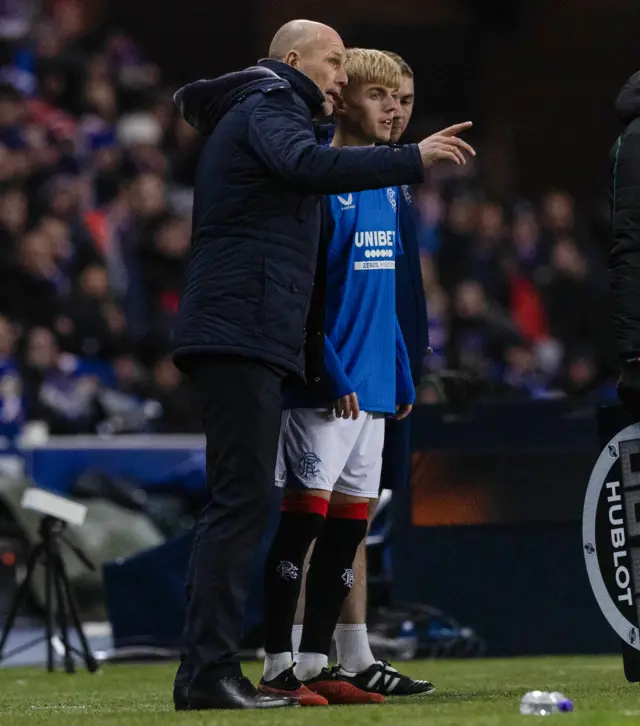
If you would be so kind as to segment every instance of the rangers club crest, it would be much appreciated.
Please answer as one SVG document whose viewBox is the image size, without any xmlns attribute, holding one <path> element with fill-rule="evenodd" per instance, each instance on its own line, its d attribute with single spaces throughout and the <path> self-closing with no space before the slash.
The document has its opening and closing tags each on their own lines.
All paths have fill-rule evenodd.
<svg viewBox="0 0 640 726">
<path fill-rule="evenodd" d="M 319 465 L 321 462 L 320 458 L 315 454 L 311 452 L 308 452 L 303 454 L 299 461 L 299 473 L 302 478 L 310 479 L 319 475 Z"/>
<path fill-rule="evenodd" d="M 289 561 L 281 561 L 277 567 L 277 572 L 281 579 L 288 581 L 293 581 L 299 579 L 299 568 Z"/>
<path fill-rule="evenodd" d="M 396 191 L 394 188 L 387 188 L 387 197 L 390 204 L 394 212 L 398 211 L 397 210 Z"/>
<path fill-rule="evenodd" d="M 349 568 L 344 571 L 341 579 L 342 579 L 344 583 L 347 588 L 351 589 L 354 583 L 354 576 L 353 569 Z"/>
</svg>

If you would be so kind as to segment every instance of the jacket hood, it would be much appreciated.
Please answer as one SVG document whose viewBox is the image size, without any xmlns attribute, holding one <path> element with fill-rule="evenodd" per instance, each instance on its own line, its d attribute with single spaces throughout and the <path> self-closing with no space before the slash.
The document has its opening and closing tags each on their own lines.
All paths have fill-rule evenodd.
<svg viewBox="0 0 640 726">
<path fill-rule="evenodd" d="M 206 135 L 211 133 L 219 121 L 232 105 L 248 94 L 262 88 L 289 88 L 289 83 L 267 67 L 253 66 L 241 71 L 230 73 L 211 80 L 200 80 L 186 85 L 175 93 L 173 99 L 183 118 L 194 128 Z"/>
<path fill-rule="evenodd" d="M 640 71 L 638 71 L 625 83 L 617 97 L 615 104 L 615 110 L 618 117 L 622 123 L 627 124 L 636 118 L 640 116 Z"/>
<path fill-rule="evenodd" d="M 270 59 L 261 59 L 258 64 L 260 68 L 268 69 L 275 73 L 281 78 L 287 81 L 297 95 L 300 96 L 310 110 L 313 117 L 321 112 L 325 99 L 324 93 L 311 78 L 289 65 L 281 61 Z"/>
</svg>

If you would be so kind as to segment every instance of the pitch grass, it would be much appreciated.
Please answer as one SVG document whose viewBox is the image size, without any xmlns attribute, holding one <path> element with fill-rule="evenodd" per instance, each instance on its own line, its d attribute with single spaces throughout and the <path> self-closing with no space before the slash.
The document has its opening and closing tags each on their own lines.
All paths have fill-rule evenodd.
<svg viewBox="0 0 640 726">
<path fill-rule="evenodd" d="M 528 689 L 560 690 L 574 700 L 576 712 L 552 717 L 568 726 L 627 724 L 640 724 L 640 686 L 627 684 L 622 673 L 621 659 L 614 657 L 556 657 L 528 659 L 417 662 L 401 664 L 403 671 L 432 680 L 438 687 L 437 693 L 416 699 L 396 698 L 383 705 L 273 710 L 269 712 L 173 712 L 171 688 L 175 665 L 169 664 L 140 666 L 118 665 L 104 667 L 100 673 L 93 675 L 83 672 L 70 676 L 63 673 L 48 674 L 42 669 L 0 669 L 0 724 L 10 726 L 81 726 L 127 724 L 145 726 L 164 724 L 233 726 L 249 724 L 268 726 L 307 724 L 314 726 L 487 726 L 537 722 L 535 718 L 519 715 L 519 699 Z M 244 671 L 254 679 L 259 678 L 260 664 L 249 664 Z"/>
</svg>

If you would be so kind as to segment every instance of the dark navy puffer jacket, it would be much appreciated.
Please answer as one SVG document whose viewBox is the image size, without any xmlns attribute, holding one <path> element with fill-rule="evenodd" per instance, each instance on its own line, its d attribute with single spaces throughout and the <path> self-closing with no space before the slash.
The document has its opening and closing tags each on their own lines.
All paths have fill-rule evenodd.
<svg viewBox="0 0 640 726">
<path fill-rule="evenodd" d="M 257 66 L 213 80 L 193 82 L 176 93 L 175 101 L 187 122 L 208 136 L 196 173 L 192 245 L 175 333 L 174 360 L 183 369 L 194 354 L 236 354 L 261 359 L 304 377 L 303 344 L 313 285 L 320 230 L 320 195 L 419 182 L 424 175 L 417 145 L 399 148 L 335 149 L 317 144 L 311 119 L 322 110 L 323 93 L 307 76 L 279 61 L 265 60 Z"/>
</svg>

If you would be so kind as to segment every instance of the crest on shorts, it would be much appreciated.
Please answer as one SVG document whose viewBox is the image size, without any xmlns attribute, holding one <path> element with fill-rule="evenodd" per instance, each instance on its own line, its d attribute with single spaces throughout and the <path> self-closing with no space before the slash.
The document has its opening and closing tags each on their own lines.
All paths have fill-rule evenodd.
<svg viewBox="0 0 640 726">
<path fill-rule="evenodd" d="M 299 473 L 302 478 L 310 479 L 319 475 L 319 465 L 321 462 L 320 458 L 315 453 L 307 452 L 302 455 L 299 461 Z"/>
<path fill-rule="evenodd" d="M 351 589 L 354 583 L 354 576 L 353 569 L 349 568 L 344 570 L 344 572 L 342 575 L 342 579 L 344 583 L 347 588 Z"/>
</svg>

